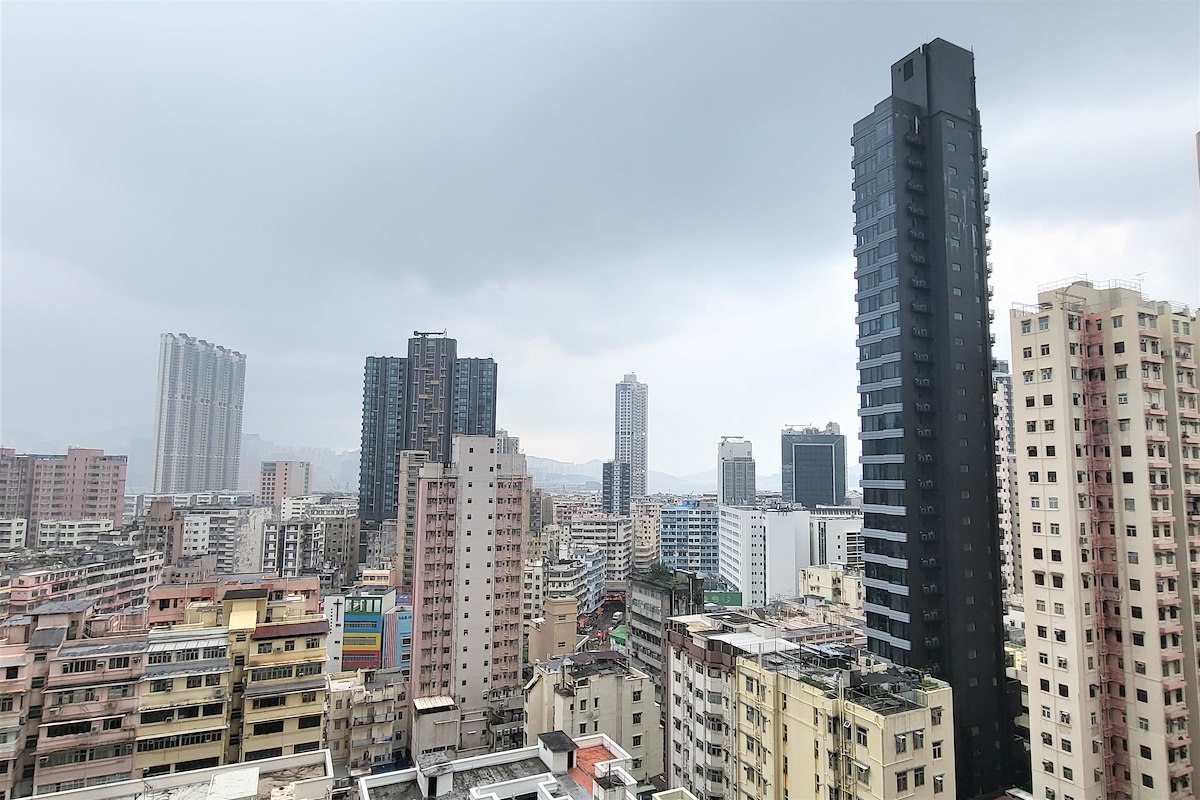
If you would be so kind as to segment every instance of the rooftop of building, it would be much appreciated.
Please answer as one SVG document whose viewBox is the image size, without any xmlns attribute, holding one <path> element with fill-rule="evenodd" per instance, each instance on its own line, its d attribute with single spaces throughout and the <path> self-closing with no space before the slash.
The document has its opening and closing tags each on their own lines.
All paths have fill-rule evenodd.
<svg viewBox="0 0 1200 800">
<path fill-rule="evenodd" d="M 292 800 L 296 798 L 327 796 L 332 788 L 333 771 L 327 749 L 312 752 L 260 760 L 252 763 L 236 764 L 105 784 L 67 791 L 50 793 L 38 796 L 57 800 L 250 800 Z"/>
<path fill-rule="evenodd" d="M 593 784 L 634 787 L 637 782 L 618 771 L 617 767 L 628 768 L 630 755 L 603 734 L 573 738 L 561 731 L 539 734 L 539 745 L 468 758 L 450 760 L 440 753 L 438 758 L 419 757 L 417 768 L 364 777 L 359 782 L 359 800 L 423 800 L 425 796 L 418 783 L 418 774 L 450 776 L 447 786 L 428 796 L 437 800 L 471 800 L 495 785 L 503 797 L 547 796 L 565 800 L 593 800 Z M 573 754 L 574 765 L 563 771 L 552 771 L 553 758 L 561 758 L 564 765 Z"/>
<path fill-rule="evenodd" d="M 923 692 L 947 688 L 947 684 L 919 671 L 876 662 L 856 647 L 843 644 L 804 645 L 793 650 L 763 654 L 755 661 L 769 671 L 787 675 L 812 686 L 832 698 L 841 690 L 845 701 L 882 715 L 887 715 L 924 707 Z"/>
<path fill-rule="evenodd" d="M 30 616 L 82 613 L 93 607 L 97 601 L 93 598 L 79 598 L 81 599 L 53 601 L 45 602 L 27 609 L 26 614 Z"/>
<path fill-rule="evenodd" d="M 629 658 L 622 653 L 612 650 L 602 650 L 600 651 L 586 651 L 549 659 L 537 665 L 539 669 L 547 673 L 557 673 L 565 668 L 573 678 L 581 678 L 607 674 L 630 674 Z"/>
</svg>

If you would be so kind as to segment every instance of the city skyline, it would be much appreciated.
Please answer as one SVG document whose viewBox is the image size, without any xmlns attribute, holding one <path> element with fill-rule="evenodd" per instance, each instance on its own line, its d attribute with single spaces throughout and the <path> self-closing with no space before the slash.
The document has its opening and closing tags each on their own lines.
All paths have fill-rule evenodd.
<svg viewBox="0 0 1200 800">
<path fill-rule="evenodd" d="M 525 452 L 569 462 L 606 457 L 610 377 L 631 369 L 655 388 L 653 467 L 676 475 L 711 470 L 711 442 L 731 429 L 765 444 L 785 424 L 832 419 L 854 430 L 852 265 L 847 254 L 843 124 L 887 89 L 861 52 L 898 52 L 939 35 L 981 53 L 980 80 L 992 166 L 997 309 L 1030 294 L 1030 286 L 1086 270 L 1097 279 L 1144 277 L 1148 295 L 1194 299 L 1195 207 L 1196 9 L 1185 5 L 1094 6 L 1083 22 L 1066 7 L 973 4 L 929 27 L 916 7 L 884 7 L 860 46 L 847 47 L 857 9 L 813 4 L 760 7 L 566 7 L 542 15 L 515 7 L 474 9 L 492 22 L 476 59 L 450 66 L 441 57 L 480 36 L 456 8 L 361 6 L 331 22 L 318 7 L 189 8 L 191 33 L 179 40 L 143 34 L 170 26 L 180 7 L 40 5 L 5 7 L 6 187 L 2 440 L 21 451 L 61 451 L 71 443 L 117 451 L 105 434 L 150 418 L 153 351 L 160 330 L 184 330 L 236 346 L 252 358 L 244 430 L 274 441 L 352 451 L 358 446 L 362 355 L 393 353 L 412 328 L 448 329 L 506 366 L 497 422 L 521 436 Z M 274 303 L 314 320 L 282 338 L 260 302 L 269 293 Z M 741 380 L 701 393 L 697 380 L 714 360 L 740 364 Z M 580 298 L 606 303 L 643 325 L 611 326 L 576 311 Z M 185 305 L 172 282 L 154 279 L 163 268 L 206 275 Z M 485 160 L 433 177 L 419 162 L 454 163 L 445 140 Z M 31 297 L 53 296 L 59 314 L 54 331 L 39 324 Z M 76 357 L 80 339 L 98 340 L 122 362 Z M 499 310 L 527 307 L 535 324 L 504 325 Z M 277 98 L 300 95 L 327 113 L 316 119 Z M 336 68 L 322 68 L 348 38 L 361 44 Z M 840 74 L 837 82 L 802 79 L 815 62 Z M 243 89 L 230 115 L 222 85 L 232 74 Z M 373 89 L 356 89 L 365 70 L 392 73 Z M 778 473 L 774 447 L 759 452 L 760 474 Z M 111 98 L 104 123 L 89 124 L 95 97 Z M 756 330 L 754 349 L 725 333 L 734 326 Z M 353 325 L 332 325 L 331 307 L 354 308 Z M 394 47 L 396 35 L 443 43 L 435 47 Z M 565 97 L 597 97 L 605 125 L 594 124 L 594 109 Z M 426 268 L 459 276 L 443 285 L 417 273 Z M 464 235 L 430 223 L 429 213 L 445 215 Z M 1005 319 L 997 314 L 997 356 L 1004 357 Z M 419 126 L 400 125 L 415 109 L 431 109 Z M 227 54 L 220 66 L 192 64 L 217 50 Z M 362 125 L 327 127 L 324 119 L 362 118 Z M 99 337 L 91 328 L 97 307 L 107 311 Z M 244 25 L 213 24 L 226 11 Z M 828 298 L 821 309 L 801 307 L 816 296 Z M 397 218 L 406 243 L 387 233 Z M 1112 116 L 1114 95 L 1129 114 Z M 311 32 L 315 46 L 292 49 Z M 86 25 L 60 24 L 78 12 Z M 1143 202 L 1123 201 L 1132 185 Z M 110 208 L 101 226 L 93 208 Z M 332 207 L 369 209 L 348 216 Z"/>
</svg>

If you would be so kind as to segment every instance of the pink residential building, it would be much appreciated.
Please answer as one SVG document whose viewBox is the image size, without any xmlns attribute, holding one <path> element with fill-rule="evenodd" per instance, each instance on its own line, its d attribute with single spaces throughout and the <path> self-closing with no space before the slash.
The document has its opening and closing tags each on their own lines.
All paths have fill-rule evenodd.
<svg viewBox="0 0 1200 800">
<path fill-rule="evenodd" d="M 454 439 L 452 464 L 424 464 L 417 482 L 413 602 L 413 664 L 410 700 L 434 697 L 450 697 L 460 713 L 458 755 L 471 755 L 523 745 L 521 673 L 523 562 L 524 533 L 528 523 L 531 480 L 526 473 L 523 455 L 498 453 L 495 437 L 461 436 Z"/>
<path fill-rule="evenodd" d="M 312 466 L 310 462 L 294 461 L 269 461 L 261 463 L 260 478 L 259 501 L 263 504 L 279 507 L 285 498 L 305 496 L 311 494 L 311 484 Z"/>
<path fill-rule="evenodd" d="M 30 531 L 37 531 L 39 523 L 44 520 L 111 519 L 115 528 L 122 526 L 127 463 L 127 456 L 108 456 L 100 449 L 70 448 L 65 455 L 43 455 L 17 454 L 13 448 L 0 448 L 0 518 L 25 518 Z"/>
</svg>

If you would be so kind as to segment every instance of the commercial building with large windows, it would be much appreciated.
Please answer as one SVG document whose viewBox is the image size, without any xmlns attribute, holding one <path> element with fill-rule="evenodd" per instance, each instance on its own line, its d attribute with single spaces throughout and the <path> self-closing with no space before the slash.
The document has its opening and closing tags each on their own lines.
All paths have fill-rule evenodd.
<svg viewBox="0 0 1200 800">
<path fill-rule="evenodd" d="M 972 797 L 1003 789 L 1009 776 L 1011 738 L 1004 659 L 997 522 L 995 446 L 986 227 L 986 151 L 981 145 L 972 53 L 938 38 L 909 54 L 891 67 L 892 94 L 853 126 L 858 346 L 863 480 L 865 605 L 869 650 L 898 664 L 925 670 L 950 683 L 954 690 L 955 747 L 959 797 Z"/>
</svg>

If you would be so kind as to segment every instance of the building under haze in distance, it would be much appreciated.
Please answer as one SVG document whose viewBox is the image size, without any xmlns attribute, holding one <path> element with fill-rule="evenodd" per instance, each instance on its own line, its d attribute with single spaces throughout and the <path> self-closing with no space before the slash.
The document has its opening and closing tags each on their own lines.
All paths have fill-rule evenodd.
<svg viewBox="0 0 1200 800">
<path fill-rule="evenodd" d="M 637 374 L 629 373 L 616 385 L 615 400 L 615 448 L 614 461 L 629 465 L 630 499 L 634 501 L 647 497 L 647 485 L 648 466 L 647 457 L 648 437 L 648 386 L 637 381 Z"/>
<path fill-rule="evenodd" d="M 246 356 L 236 351 L 182 334 L 162 334 L 160 349 L 155 431 L 154 492 L 159 493 L 177 493 L 237 488 L 242 430 Z"/>
<path fill-rule="evenodd" d="M 37 538 L 40 523 L 44 521 L 106 519 L 119 528 L 123 523 L 124 495 L 128 457 L 108 455 L 98 449 L 70 448 L 65 455 L 40 455 L 18 454 L 12 448 L 0 448 L 0 519 L 23 519 L 30 543 Z"/>
<path fill-rule="evenodd" d="M 891 66 L 892 94 L 852 127 L 853 158 L 861 434 L 867 634 L 870 651 L 901 665 L 930 671 L 953 686 L 958 794 L 967 798 L 1002 789 L 1009 781 L 1011 735 L 1004 660 L 998 541 L 988 274 L 985 149 L 981 147 L 972 53 L 937 38 Z"/>
<path fill-rule="evenodd" d="M 756 502 L 756 485 L 755 464 L 752 451 L 752 443 L 742 437 L 732 436 L 723 436 L 718 446 L 717 487 L 717 504 L 735 506 L 750 505 Z"/>
<path fill-rule="evenodd" d="M 260 475 L 259 502 L 279 507 L 285 498 L 307 496 L 311 491 L 311 482 L 312 466 L 310 462 L 290 461 L 270 461 L 261 463 Z"/>
<path fill-rule="evenodd" d="M 1190 748 L 1200 716 L 1196 690 L 1200 593 L 1200 402 L 1195 355 L 1197 317 L 1184 305 L 1147 300 L 1134 284 L 1115 282 L 1105 285 L 1077 280 L 1042 289 L 1035 305 L 1016 307 L 1011 315 L 1018 492 L 1021 508 L 1021 550 L 1024 579 L 1030 735 L 1034 797 L 1194 798 L 1198 773 Z"/>
<path fill-rule="evenodd" d="M 368 357 L 365 364 L 360 472 L 360 517 L 365 521 L 379 522 L 397 517 L 397 461 L 402 450 L 427 452 L 431 461 L 444 463 L 450 460 L 452 436 L 458 434 L 495 436 L 497 366 L 492 359 L 458 358 L 456 340 L 439 334 L 417 332 L 409 341 L 407 357 Z"/>
<path fill-rule="evenodd" d="M 809 507 L 844 504 L 846 493 L 846 456 L 845 437 L 836 423 L 830 422 L 822 429 L 811 427 L 795 428 L 789 427 L 782 430 L 782 489 L 784 501 Z"/>
</svg>

